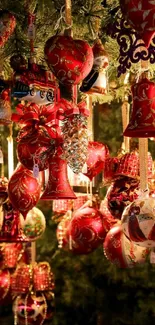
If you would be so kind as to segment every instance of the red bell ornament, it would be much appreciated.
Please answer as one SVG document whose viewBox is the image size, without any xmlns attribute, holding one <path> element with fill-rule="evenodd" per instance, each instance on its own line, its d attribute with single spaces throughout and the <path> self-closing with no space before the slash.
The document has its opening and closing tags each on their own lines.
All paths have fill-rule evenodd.
<svg viewBox="0 0 155 325">
<path fill-rule="evenodd" d="M 155 199 L 151 197 L 145 196 L 147 197 L 143 196 L 145 197 L 139 198 L 129 205 L 126 208 L 123 213 L 122 218 L 122 228 L 125 235 L 137 245 L 150 248 L 155 247 Z"/>
<path fill-rule="evenodd" d="M 132 112 L 129 124 L 124 132 L 124 136 L 130 137 L 145 138 L 155 137 L 155 127 L 154 123 L 155 117 L 155 83 L 146 78 L 144 78 L 139 82 L 135 84 L 131 87 L 132 92 L 133 102 Z"/>
<path fill-rule="evenodd" d="M 33 277 L 34 289 L 37 291 L 44 291 L 53 290 L 54 288 L 53 274 L 51 271 L 49 263 L 45 262 L 40 262 L 34 266 L 33 273 Z"/>
<path fill-rule="evenodd" d="M 102 216 L 99 210 L 96 209 L 92 207 L 81 207 L 81 208 L 75 211 L 67 229 L 67 233 L 68 243 L 70 240 L 72 252 L 76 254 L 86 254 L 90 253 L 103 243 L 103 241 L 106 235 L 106 230 L 102 221 Z"/>
<path fill-rule="evenodd" d="M 47 304 L 45 295 L 43 293 L 39 292 L 40 293 L 29 293 L 24 295 L 18 296 L 14 302 L 13 308 L 14 316 L 17 321 L 17 325 L 27 325 L 25 324 L 32 325 L 42 325 L 44 322 L 46 318 L 47 314 Z"/>
<path fill-rule="evenodd" d="M 154 19 L 155 11 L 154 1 L 138 0 L 120 0 L 121 8 L 124 15 L 128 22 L 137 32 L 140 35 L 144 42 L 146 47 L 149 47 L 151 40 L 153 37 L 155 33 L 155 23 Z"/>
<path fill-rule="evenodd" d="M 138 180 L 127 177 L 122 177 L 114 182 L 109 188 L 107 192 L 108 209 L 109 209 L 114 218 L 120 219 L 124 210 L 128 204 L 138 198 L 139 182 Z"/>
<path fill-rule="evenodd" d="M 0 13 L 0 24 L 1 28 L 0 41 L 0 47 L 4 46 L 4 45 L 7 41 L 13 32 L 15 28 L 16 24 L 16 20 L 14 16 L 9 12 L 6 10 L 1 10 Z"/>
<path fill-rule="evenodd" d="M 67 172 L 67 161 L 63 160 L 58 154 L 53 157 L 52 155 L 49 159 L 49 177 L 48 182 L 44 191 L 41 197 L 42 200 L 64 199 L 76 199 L 76 197 L 69 183 Z"/>
<path fill-rule="evenodd" d="M 123 234 L 122 230 L 121 225 L 115 225 L 115 226 L 111 228 L 106 237 L 104 243 L 104 253 L 107 259 L 112 263 L 116 265 L 121 268 L 131 268 L 137 265 L 138 264 L 143 264 L 145 261 L 149 251 L 144 248 L 140 247 L 137 246 L 133 243 Z"/>
<path fill-rule="evenodd" d="M 30 210 L 35 206 L 38 201 L 40 197 L 41 186 L 40 185 L 38 180 L 34 176 L 33 178 L 32 172 L 27 169 L 21 165 L 15 170 L 15 171 L 11 178 L 10 179 L 8 185 L 8 192 L 9 198 L 14 208 L 21 212 L 24 218 L 25 218 L 29 210 Z"/>
<path fill-rule="evenodd" d="M 73 84 L 77 84 L 87 76 L 91 70 L 93 65 L 93 53 L 92 49 L 86 41 L 82 40 L 75 40 L 69 36 L 60 35 L 56 35 L 48 39 L 45 45 L 45 49 L 44 50 L 45 54 L 45 58 L 49 67 L 58 80 L 62 83 L 70 85 Z"/>
<path fill-rule="evenodd" d="M 115 174 L 116 178 L 118 178 L 122 176 L 125 176 L 133 178 L 137 178 L 139 174 L 139 156 L 138 152 L 130 152 L 132 153 L 127 153 L 123 155 L 122 156 L 119 160 L 118 166 Z"/>
<path fill-rule="evenodd" d="M 22 263 L 18 265 L 15 271 L 12 276 L 11 291 L 13 296 L 14 295 L 18 295 L 26 293 L 28 293 L 30 288 L 31 283 L 33 274 L 32 266 L 31 265 L 27 265 L 23 263 Z"/>
<path fill-rule="evenodd" d="M 87 168 L 87 172 L 83 173 L 86 176 L 91 180 L 104 169 L 105 163 L 105 161 L 109 154 L 109 151 L 107 146 L 99 142 L 89 141 L 88 146 L 88 153 L 86 162 Z"/>
</svg>

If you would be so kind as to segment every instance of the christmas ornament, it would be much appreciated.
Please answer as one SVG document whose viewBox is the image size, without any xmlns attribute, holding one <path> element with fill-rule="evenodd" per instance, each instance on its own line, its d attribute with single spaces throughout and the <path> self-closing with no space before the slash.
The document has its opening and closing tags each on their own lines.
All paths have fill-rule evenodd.
<svg viewBox="0 0 155 325">
<path fill-rule="evenodd" d="M 0 46 L 2 47 L 6 43 L 13 32 L 15 28 L 16 24 L 16 20 L 14 16 L 9 12 L 6 10 L 1 10 L 0 13 L 0 31 L 1 29 L 0 38 Z"/>
<path fill-rule="evenodd" d="M 137 83 L 135 84 L 131 87 L 133 100 L 133 105 L 132 112 L 129 124 L 124 132 L 124 136 L 132 137 L 145 138 L 154 137 L 155 135 L 154 123 L 155 113 L 154 114 L 155 108 L 155 83 L 146 78 L 144 78 Z"/>
<path fill-rule="evenodd" d="M 19 72 L 19 68 L 15 66 L 14 62 L 13 61 L 13 66 L 16 72 L 15 71 L 14 78 L 14 86 L 12 90 L 12 96 L 21 100 L 25 100 L 26 101 L 35 103 L 38 105 L 42 105 L 53 104 L 55 99 L 56 86 L 51 72 L 46 70 L 44 67 L 38 64 L 34 63 L 28 62 L 28 68 L 25 68 L 22 63 L 22 70 L 21 67 L 21 62 L 20 65 L 20 70 Z M 21 61 L 21 56 L 20 59 Z"/>
<path fill-rule="evenodd" d="M 0 302 L 3 303 L 3 300 L 7 298 L 7 296 L 9 293 L 11 281 L 11 278 L 10 271 L 6 269 L 2 270 L 0 270 Z"/>
<path fill-rule="evenodd" d="M 137 264 L 141 264 L 145 262 L 147 256 L 149 251 L 144 248 L 140 247 L 139 247 L 133 243 L 123 234 L 121 225 L 116 225 L 110 229 L 105 239 L 104 244 L 104 253 L 107 259 L 112 263 L 116 265 L 121 268 L 131 268 L 137 265 Z"/>
<path fill-rule="evenodd" d="M 63 121 L 62 129 L 63 137 L 63 146 L 62 144 L 63 151 L 62 158 L 66 160 L 68 164 L 68 166 L 72 169 L 74 173 L 78 173 L 82 172 L 82 169 L 87 158 L 88 137 L 87 124 L 87 117 L 89 116 L 89 112 L 86 107 L 86 103 L 82 102 L 77 105 L 70 103 L 67 104 L 67 108 L 65 112 L 65 117 Z"/>
<path fill-rule="evenodd" d="M 107 194 L 108 208 L 111 213 L 115 218 L 120 219 L 124 210 L 127 205 L 138 197 L 139 182 L 138 180 L 127 177 L 123 177 L 115 181 L 109 188 Z"/>
<path fill-rule="evenodd" d="M 105 69 L 109 66 L 107 54 L 103 46 L 102 42 L 98 39 L 95 43 L 92 49 L 93 51 L 94 57 L 94 61 L 92 69 L 90 72 L 83 81 L 81 86 L 80 89 L 83 93 L 84 92 L 91 94 L 105 94 L 107 81 L 106 80 L 106 71 Z"/>
<path fill-rule="evenodd" d="M 67 243 L 68 245 L 68 240 L 72 238 L 70 237 L 69 239 L 67 236 L 67 231 L 71 220 L 72 214 L 72 212 L 68 210 L 65 215 L 64 215 L 59 223 L 58 222 L 56 233 L 57 238 L 58 242 L 58 248 L 63 248 L 64 250 L 64 248 L 68 249 Z"/>
<path fill-rule="evenodd" d="M 126 208 L 123 213 L 122 218 L 122 228 L 125 235 L 137 245 L 145 247 L 155 247 L 155 199 L 151 197 L 148 197 L 148 195 L 143 195 L 145 196 L 140 197 L 132 203 L 126 207 Z"/>
<path fill-rule="evenodd" d="M 115 173 L 116 178 L 120 177 L 121 176 L 125 176 L 133 178 L 137 178 L 139 174 L 139 156 L 138 152 L 134 151 L 135 152 L 127 153 L 125 154 L 120 157 L 116 172 Z"/>
<path fill-rule="evenodd" d="M 30 240 L 35 240 L 39 238 L 44 232 L 46 227 L 46 222 L 44 214 L 43 215 L 42 211 L 35 207 L 33 207 L 33 209 L 28 212 L 26 216 L 26 218 L 23 223 L 23 227 L 22 229 L 25 236 Z"/>
<path fill-rule="evenodd" d="M 0 245 L 0 269 L 4 269 L 6 268 L 10 269 L 15 268 L 17 263 L 21 256 L 23 251 L 23 248 L 21 243 L 15 244 L 17 243 L 12 243 L 8 244 L 4 243 Z"/>
<path fill-rule="evenodd" d="M 5 202 L 8 197 L 7 189 L 8 185 L 8 179 L 5 177 L 0 177 L 0 206 Z"/>
<path fill-rule="evenodd" d="M 56 35 L 48 39 L 45 45 L 45 58 L 49 67 L 60 82 L 68 85 L 73 84 L 77 84 L 87 76 L 91 70 L 93 65 L 93 54 L 92 49 L 86 41 L 80 40 L 75 40 L 69 36 L 60 35 Z"/>
<path fill-rule="evenodd" d="M 44 294 L 39 292 L 40 293 L 29 293 L 25 295 L 22 295 L 18 296 L 14 302 L 13 308 L 15 324 L 24 325 L 28 324 L 35 325 L 42 325 L 44 322 L 46 318 L 47 314 L 47 304 L 46 299 Z"/>
<path fill-rule="evenodd" d="M 18 211 L 13 208 L 12 204 L 8 200 L 3 206 L 3 210 L 1 206 L 0 215 L 0 242 L 24 242 L 29 241 L 23 233 L 22 228 L 24 219 L 23 218 Z"/>
<path fill-rule="evenodd" d="M 86 162 L 87 166 L 87 172 L 82 173 L 85 175 L 91 180 L 104 169 L 105 164 L 105 160 L 109 154 L 109 151 L 107 146 L 99 142 L 89 141 L 88 146 L 88 153 Z"/>
<path fill-rule="evenodd" d="M 69 183 L 67 172 L 67 165 L 66 161 L 60 158 L 62 152 L 61 149 L 59 154 L 58 150 L 55 156 L 50 156 L 49 159 L 49 177 L 48 182 L 44 191 L 41 197 L 42 200 L 61 199 L 75 199 L 76 197 Z"/>
<path fill-rule="evenodd" d="M 34 287 L 36 291 L 46 291 L 53 290 L 54 288 L 54 281 L 53 274 L 51 271 L 49 263 L 45 262 L 40 262 L 34 266 L 33 273 L 33 279 Z"/>
<path fill-rule="evenodd" d="M 0 124 L 5 125 L 7 125 L 12 123 L 11 120 L 11 104 L 10 93 L 10 89 L 7 89 L 3 90 L 0 94 Z"/>
<path fill-rule="evenodd" d="M 12 295 L 18 295 L 26 293 L 28 293 L 31 285 L 33 274 L 32 265 L 27 265 L 23 263 L 19 263 L 15 271 L 12 276 L 11 289 Z"/>
<path fill-rule="evenodd" d="M 46 299 L 47 306 L 46 317 L 45 319 L 47 320 L 51 320 L 53 317 L 55 309 L 55 297 L 53 292 L 51 291 L 48 291 L 44 292 L 44 295 Z"/>
<path fill-rule="evenodd" d="M 119 161 L 120 160 L 116 157 L 107 157 L 105 160 L 105 165 L 103 171 L 103 184 L 106 185 L 110 184 L 113 181 L 117 178 L 115 175 Z"/>
<path fill-rule="evenodd" d="M 102 221 L 102 217 L 100 211 L 92 207 L 81 207 L 81 208 L 75 211 L 67 229 L 67 237 L 71 244 L 71 249 L 73 253 L 80 254 L 87 254 L 91 252 L 99 246 L 103 241 L 106 235 L 106 231 L 104 227 L 104 225 Z"/>
<path fill-rule="evenodd" d="M 21 212 L 24 218 L 25 218 L 29 210 L 30 210 L 35 206 L 38 201 L 40 197 L 41 186 L 40 185 L 38 180 L 34 177 L 33 178 L 32 172 L 27 169 L 21 165 L 20 165 L 15 171 L 11 178 L 10 179 L 8 185 L 8 195 L 13 207 Z"/>
<path fill-rule="evenodd" d="M 125 17 L 131 26 L 136 30 L 143 40 L 145 44 L 146 47 L 148 47 L 155 33 L 155 27 L 154 18 L 155 10 L 154 5 L 154 1 L 137 0 L 124 0 L 126 1 L 121 0 L 120 2 L 122 11 Z"/>
<path fill-rule="evenodd" d="M 114 218 L 110 212 L 108 208 L 108 204 L 106 196 L 104 200 L 103 199 L 100 205 L 100 209 L 98 210 L 100 210 L 103 223 L 104 227 L 107 233 L 113 226 L 113 225 L 117 223 L 118 221 L 119 220 L 115 219 Z"/>
</svg>

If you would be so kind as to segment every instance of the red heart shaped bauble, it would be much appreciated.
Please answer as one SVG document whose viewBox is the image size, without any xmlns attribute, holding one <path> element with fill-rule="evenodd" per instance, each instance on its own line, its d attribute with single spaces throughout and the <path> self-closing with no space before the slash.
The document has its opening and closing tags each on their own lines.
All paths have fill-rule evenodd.
<svg viewBox="0 0 155 325">
<path fill-rule="evenodd" d="M 87 172 L 82 174 L 86 175 L 91 181 L 97 174 L 98 174 L 103 170 L 107 156 L 109 156 L 109 151 L 107 146 L 99 142 L 89 141 L 88 148 L 88 152 L 86 164 L 87 166 Z"/>
<path fill-rule="evenodd" d="M 9 12 L 6 10 L 1 10 L 0 13 L 0 45 L 1 47 L 4 46 L 4 45 L 13 32 L 16 25 L 16 21 L 14 16 Z"/>
<path fill-rule="evenodd" d="M 8 192 L 9 198 L 14 208 L 21 212 L 24 218 L 25 218 L 29 210 L 30 210 L 35 206 L 38 201 L 40 197 L 41 185 L 40 185 L 38 180 L 34 177 L 33 178 L 32 172 L 27 169 L 21 165 L 15 170 L 15 171 L 11 178 L 10 179 L 8 185 Z"/>
<path fill-rule="evenodd" d="M 95 249 L 101 244 L 102 244 L 107 232 L 103 225 L 102 218 L 100 211 L 92 207 L 83 207 L 79 209 L 73 214 L 73 217 L 69 224 L 66 235 L 68 239 L 71 243 L 73 253 L 78 254 L 86 254 L 90 253 Z"/>
<path fill-rule="evenodd" d="M 151 40 L 155 33 L 155 22 L 154 18 L 155 12 L 155 2 L 154 4 L 151 0 L 145 1 L 147 0 L 120 0 L 122 11 L 125 17 L 131 26 L 136 30 L 143 40 L 145 44 L 146 47 L 149 47 L 150 43 Z"/>
<path fill-rule="evenodd" d="M 57 37 L 56 35 L 47 40 L 44 51 L 45 53 L 45 58 L 47 62 L 49 67 L 52 71 L 56 77 L 61 83 L 69 84 L 77 84 L 81 81 L 88 75 L 92 68 L 93 64 L 93 52 L 91 47 L 86 41 L 82 40 L 75 40 L 69 36 L 58 35 Z"/>
</svg>

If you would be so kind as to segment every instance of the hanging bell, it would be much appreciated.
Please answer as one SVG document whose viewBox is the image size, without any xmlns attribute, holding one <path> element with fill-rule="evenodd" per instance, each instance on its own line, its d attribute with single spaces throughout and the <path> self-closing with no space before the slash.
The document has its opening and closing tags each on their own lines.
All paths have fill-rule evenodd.
<svg viewBox="0 0 155 325">
<path fill-rule="evenodd" d="M 76 199 L 76 197 L 69 183 L 67 171 L 67 164 L 66 160 L 61 159 L 61 158 L 58 154 L 53 157 L 52 154 L 49 159 L 49 178 L 44 192 L 42 196 L 41 197 L 42 200 L 64 199 Z"/>
<path fill-rule="evenodd" d="M 11 118 L 11 103 L 9 95 L 9 89 L 5 89 L 5 91 L 4 89 L 0 95 L 0 124 L 3 125 L 7 125 L 12 123 Z"/>
<path fill-rule="evenodd" d="M 124 136 L 136 138 L 146 138 L 155 137 L 155 83 L 150 81 L 148 78 L 144 78 L 139 81 L 139 82 L 135 84 L 131 87 L 133 100 L 133 105 L 132 112 L 129 124 L 124 132 Z"/>
</svg>

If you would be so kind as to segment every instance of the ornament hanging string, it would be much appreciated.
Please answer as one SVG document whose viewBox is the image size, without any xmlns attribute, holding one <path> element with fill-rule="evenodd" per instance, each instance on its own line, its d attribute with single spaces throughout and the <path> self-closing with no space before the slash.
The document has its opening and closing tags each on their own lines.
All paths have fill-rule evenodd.
<svg viewBox="0 0 155 325">
<path fill-rule="evenodd" d="M 122 120 L 123 132 L 124 132 L 126 128 L 129 123 L 129 118 L 130 106 L 128 102 L 128 98 L 127 89 L 125 89 L 124 100 L 123 104 L 122 105 Z M 123 142 L 123 148 L 121 148 L 125 150 L 125 152 L 130 152 L 130 138 L 128 137 L 124 137 Z M 126 74 L 126 76 L 124 80 L 124 85 L 128 84 L 129 74 L 130 73 Z"/>
<path fill-rule="evenodd" d="M 71 0 L 65 0 L 65 21 L 67 26 L 66 30 L 66 34 L 69 36 L 73 35 L 72 34 L 72 15 L 71 4 Z"/>
</svg>

